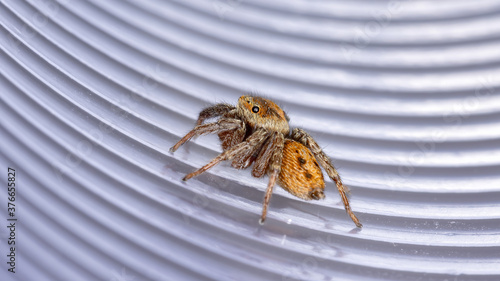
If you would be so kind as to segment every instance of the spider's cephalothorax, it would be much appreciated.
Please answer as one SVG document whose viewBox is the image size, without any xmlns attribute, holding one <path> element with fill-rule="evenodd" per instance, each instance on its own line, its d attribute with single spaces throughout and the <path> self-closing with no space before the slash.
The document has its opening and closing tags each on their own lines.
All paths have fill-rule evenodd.
<svg viewBox="0 0 500 281">
<path fill-rule="evenodd" d="M 273 102 L 269 100 L 259 97 L 244 96 L 240 97 L 238 102 L 237 113 L 248 126 L 254 130 L 258 128 L 262 128 L 268 130 L 269 132 L 274 131 L 287 135 L 289 134 L 289 127 L 287 117 L 284 111 Z"/>
<path fill-rule="evenodd" d="M 239 169 L 246 168 L 253 164 L 252 173 L 253 177 L 261 177 L 266 173 L 270 177 L 264 200 L 262 216 L 260 222 L 264 222 L 273 187 L 276 182 L 287 191 L 300 198 L 307 200 L 319 200 L 325 197 L 323 190 L 325 185 L 323 175 L 320 168 L 320 164 L 331 179 L 335 182 L 347 212 L 353 221 L 358 227 L 362 227 L 361 223 L 351 210 L 347 196 L 348 189 L 344 186 L 336 170 L 328 157 L 310 135 L 303 130 L 296 128 L 290 133 L 288 122 L 288 117 L 284 111 L 272 101 L 260 97 L 250 96 L 243 96 L 239 98 L 237 107 L 227 104 L 219 104 L 206 108 L 200 112 L 196 127 L 192 130 L 170 149 L 173 152 L 194 136 L 211 133 L 217 133 L 222 142 L 223 152 L 207 164 L 196 171 L 185 176 L 183 180 L 187 180 L 204 172 L 224 160 L 232 160 L 232 167 Z M 220 117 L 216 122 L 204 124 L 205 119 Z"/>
</svg>

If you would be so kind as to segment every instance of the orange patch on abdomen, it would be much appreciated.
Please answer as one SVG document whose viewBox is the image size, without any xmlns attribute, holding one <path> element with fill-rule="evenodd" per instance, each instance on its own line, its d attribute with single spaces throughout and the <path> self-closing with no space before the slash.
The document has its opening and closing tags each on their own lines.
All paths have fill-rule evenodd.
<svg viewBox="0 0 500 281">
<path fill-rule="evenodd" d="M 284 145 L 281 169 L 278 179 L 279 185 L 293 195 L 306 200 L 317 199 L 315 200 L 322 199 L 324 196 L 323 192 L 325 185 L 322 172 L 316 160 L 310 151 L 302 143 L 287 139 Z"/>
</svg>

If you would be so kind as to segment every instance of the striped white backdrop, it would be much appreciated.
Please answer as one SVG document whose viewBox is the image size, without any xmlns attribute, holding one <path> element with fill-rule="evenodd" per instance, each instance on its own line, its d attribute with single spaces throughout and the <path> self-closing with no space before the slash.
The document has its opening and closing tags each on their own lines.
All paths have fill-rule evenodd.
<svg viewBox="0 0 500 281">
<path fill-rule="evenodd" d="M 0 146 L 1 280 L 373 280 L 500 280 L 500 1 L 361 0 L 349 1 L 261 0 L 167 1 L 1 0 L 0 5 Z M 253 179 L 249 171 L 232 169 L 227 163 L 185 183 L 180 179 L 221 152 L 216 136 L 200 137 L 171 154 L 167 149 L 192 128 L 201 108 L 219 102 L 235 103 L 244 92 L 260 93 L 281 105 L 291 118 L 291 125 L 307 129 L 332 158 L 346 184 L 352 189 L 351 204 L 365 227 L 357 230 L 346 214 L 334 185 L 328 180 L 325 201 L 305 202 L 276 187 L 265 226 L 258 225 L 267 178 Z M 8 273 L 7 184 L 7 167 L 16 168 L 16 274 Z"/>
</svg>

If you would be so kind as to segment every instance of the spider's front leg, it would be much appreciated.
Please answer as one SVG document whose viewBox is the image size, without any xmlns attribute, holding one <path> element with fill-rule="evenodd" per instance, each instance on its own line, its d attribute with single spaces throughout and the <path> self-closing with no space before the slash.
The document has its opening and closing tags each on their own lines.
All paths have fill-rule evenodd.
<svg viewBox="0 0 500 281">
<path fill-rule="evenodd" d="M 337 171 L 331 162 L 329 158 L 322 150 L 313 138 L 308 133 L 301 129 L 296 128 L 292 131 L 291 138 L 301 143 L 307 147 L 313 154 L 322 167 L 323 167 L 330 178 L 335 182 L 340 195 L 344 204 L 346 211 L 350 217 L 357 227 L 363 227 L 359 220 L 351 210 L 347 195 L 348 189 L 343 184 Z"/>
<path fill-rule="evenodd" d="M 172 147 L 170 148 L 170 152 L 174 152 L 183 144 L 193 137 L 200 135 L 212 133 L 217 133 L 221 132 L 235 129 L 240 128 L 244 125 L 242 121 L 237 119 L 221 118 L 217 122 L 204 124 L 196 126 L 195 128 L 188 133 Z"/>
<path fill-rule="evenodd" d="M 279 174 L 281 170 L 282 159 L 283 155 L 284 139 L 284 134 L 277 132 L 275 132 L 264 146 L 258 156 L 253 168 L 252 175 L 260 177 L 266 167 L 269 174 L 269 180 L 264 199 L 263 206 L 262 214 L 259 223 L 263 224 L 265 220 L 267 215 L 267 211 L 272 193 L 274 187 Z"/>
<path fill-rule="evenodd" d="M 267 138 L 269 134 L 266 130 L 262 129 L 258 129 L 244 141 L 226 150 L 220 154 L 204 166 L 196 171 L 187 175 L 182 179 L 185 181 L 206 171 L 212 167 L 225 160 L 229 160 L 233 158 L 241 153 L 253 148 Z"/>
<path fill-rule="evenodd" d="M 236 109 L 236 107 L 232 105 L 228 104 L 221 103 L 213 106 L 208 107 L 202 110 L 199 114 L 199 116 L 196 125 L 200 125 L 202 124 L 204 120 L 216 117 L 221 116 L 231 111 Z"/>
</svg>

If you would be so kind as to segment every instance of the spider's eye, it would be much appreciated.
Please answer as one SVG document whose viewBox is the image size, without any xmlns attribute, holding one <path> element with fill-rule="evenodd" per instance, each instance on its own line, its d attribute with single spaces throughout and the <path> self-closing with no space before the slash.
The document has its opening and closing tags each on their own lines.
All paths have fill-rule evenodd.
<svg viewBox="0 0 500 281">
<path fill-rule="evenodd" d="M 252 110 L 254 113 L 258 113 L 259 111 L 259 107 L 258 106 L 254 106 L 253 108 L 252 106 Z"/>
</svg>

